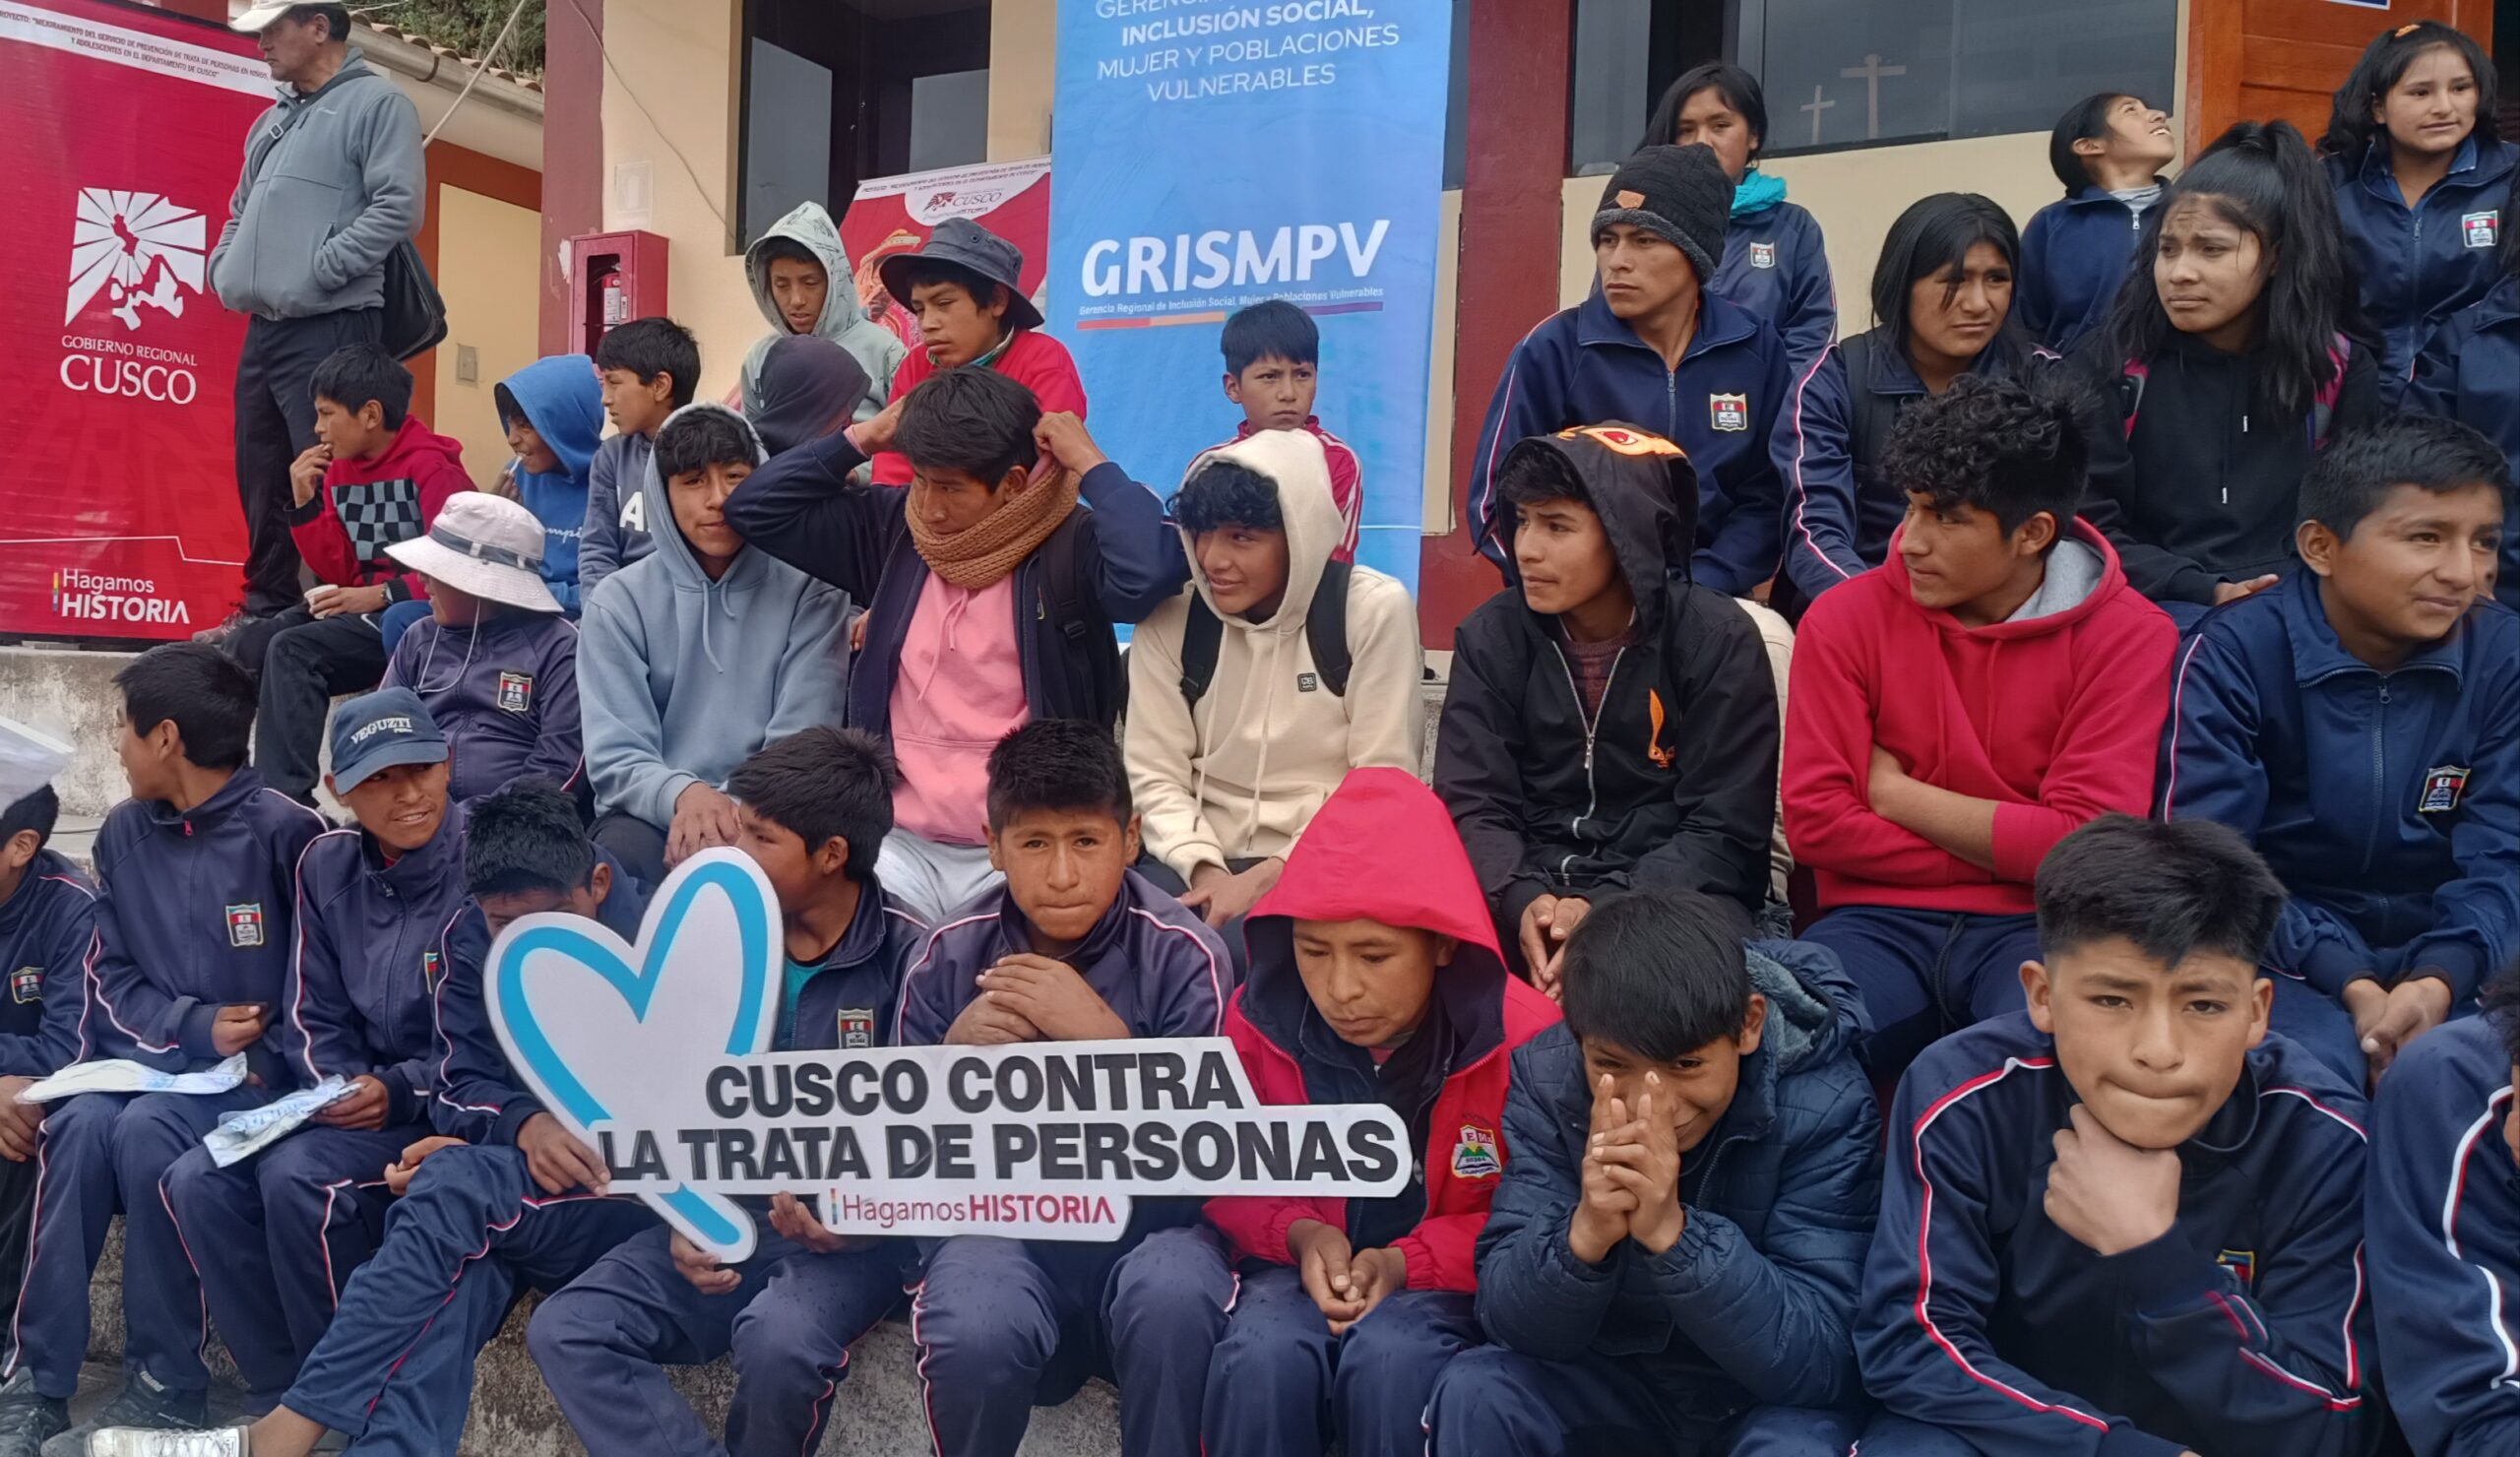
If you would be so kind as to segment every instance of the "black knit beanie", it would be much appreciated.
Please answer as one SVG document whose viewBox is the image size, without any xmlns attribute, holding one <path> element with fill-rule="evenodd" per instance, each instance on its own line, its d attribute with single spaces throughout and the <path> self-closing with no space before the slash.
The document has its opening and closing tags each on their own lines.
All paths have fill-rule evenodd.
<svg viewBox="0 0 2520 1457">
<path fill-rule="evenodd" d="M 1724 256 L 1734 187 L 1709 147 L 1657 145 L 1639 150 L 1612 175 L 1592 224 L 1595 237 L 1611 224 L 1629 224 L 1659 236 L 1680 249 L 1695 266 L 1701 285 L 1710 284 Z"/>
</svg>

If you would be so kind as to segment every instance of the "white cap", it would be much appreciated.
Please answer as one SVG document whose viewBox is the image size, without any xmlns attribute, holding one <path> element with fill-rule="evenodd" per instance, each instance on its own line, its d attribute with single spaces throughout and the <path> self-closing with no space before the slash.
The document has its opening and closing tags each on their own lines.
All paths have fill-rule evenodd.
<svg viewBox="0 0 2520 1457">
<path fill-rule="evenodd" d="M 281 19 L 304 0 L 262 0 L 262 3 L 252 3 L 240 13 L 233 16 L 229 24 L 232 31 L 256 35 Z"/>
<path fill-rule="evenodd" d="M 543 526 L 526 507 L 505 498 L 475 491 L 459 491 L 449 495 L 427 534 L 388 545 L 385 551 L 393 560 L 477 598 L 533 611 L 558 612 L 563 609 L 540 575 L 546 535 Z"/>
<path fill-rule="evenodd" d="M 70 765 L 75 753 L 70 743 L 8 718 L 0 717 L 0 809 L 5 807 L 46 786 Z"/>
</svg>

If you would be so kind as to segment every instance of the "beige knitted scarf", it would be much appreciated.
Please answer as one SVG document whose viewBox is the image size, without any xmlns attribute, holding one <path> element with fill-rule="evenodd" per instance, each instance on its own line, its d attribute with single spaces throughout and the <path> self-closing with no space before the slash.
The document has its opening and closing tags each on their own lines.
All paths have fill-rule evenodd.
<svg viewBox="0 0 2520 1457">
<path fill-rule="evenodd" d="M 1074 473 L 1061 470 L 1049 477 L 1029 480 L 995 511 L 964 532 L 936 534 L 914 509 L 908 517 L 916 549 L 933 573 L 950 585 L 974 592 L 990 587 L 1008 576 L 1063 523 L 1079 502 L 1080 480 Z"/>
</svg>

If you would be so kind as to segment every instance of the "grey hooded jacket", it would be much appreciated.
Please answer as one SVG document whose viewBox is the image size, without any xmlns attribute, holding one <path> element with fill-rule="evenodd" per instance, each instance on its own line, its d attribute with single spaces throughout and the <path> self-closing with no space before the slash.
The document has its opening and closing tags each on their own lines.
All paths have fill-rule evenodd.
<svg viewBox="0 0 2520 1457">
<path fill-rule="evenodd" d="M 256 121 L 249 135 L 242 176 L 209 266 L 212 285 L 227 309 L 277 320 L 381 306 L 386 259 L 399 243 L 415 235 L 422 221 L 425 168 L 417 110 L 409 97 L 354 47 L 336 77 L 311 95 L 289 90 Z"/>
<path fill-rule="evenodd" d="M 585 752 L 598 812 L 624 812 L 659 827 L 670 825 L 677 796 L 695 782 L 720 788 L 730 772 L 763 744 L 813 726 L 842 724 L 849 665 L 846 628 L 848 596 L 752 546 L 741 551 L 721 579 L 712 582 L 674 522 L 671 503 L 652 459 L 641 485 L 654 553 L 607 576 L 585 602 L 578 648 L 578 683 Z M 721 406 L 700 402 L 675 412 L 659 437 L 692 412 L 715 411 L 739 419 Z"/>
<path fill-rule="evenodd" d="M 746 273 L 753 294 L 772 332 L 756 343 L 743 361 L 741 376 L 742 408 L 747 416 L 758 412 L 761 370 L 771 346 L 792 332 L 771 291 L 767 246 L 778 239 L 802 245 L 820 259 L 829 282 L 823 308 L 812 332 L 838 344 L 862 364 L 868 380 L 864 397 L 855 408 L 854 420 L 862 422 L 881 411 L 891 395 L 895 374 L 907 353 L 906 346 L 890 331 L 868 320 L 859 302 L 851 262 L 833 220 L 821 205 L 807 201 L 783 218 L 746 251 Z"/>
</svg>

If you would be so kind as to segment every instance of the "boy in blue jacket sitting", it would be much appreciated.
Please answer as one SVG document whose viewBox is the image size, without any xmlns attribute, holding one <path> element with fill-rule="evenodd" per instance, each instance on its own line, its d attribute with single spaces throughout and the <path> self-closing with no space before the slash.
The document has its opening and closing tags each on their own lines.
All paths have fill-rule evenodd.
<svg viewBox="0 0 2520 1457">
<path fill-rule="evenodd" d="M 2513 1098 L 2520 1081 L 2520 965 L 2515 965 L 2484 992 L 2484 1015 L 2444 1028 L 2401 1056 L 2375 1097 L 2374 1161 L 2365 1200 L 2372 1290 L 2389 1403 L 2418 1457 L 2492 1457 L 2520 1450 L 2520 1382 L 2513 1381 L 2513 1352 L 2520 1349 L 2520 1312 L 2509 1307 L 2509 1293 L 2520 1286 L 2520 1110 Z"/>
<path fill-rule="evenodd" d="M 753 1258 L 729 1268 L 663 1226 L 626 1241 L 536 1309 L 528 1344 L 555 1397 L 590 1452 L 785 1457 L 816 1451 L 852 1343 L 899 1302 L 909 1248 L 902 1240 L 836 1235 L 792 1193 L 750 1202 L 763 1229 Z M 736 846 L 761 865 L 783 916 L 787 976 L 775 1050 L 877 1047 L 892 1031 L 903 972 L 923 945 L 928 927 L 897 906 L 878 881 L 875 862 L 891 823 L 894 763 L 888 746 L 863 732 L 820 726 L 771 743 L 747 759 L 727 781 L 745 830 Z M 738 1377 L 723 1443 L 674 1391 L 663 1365 L 704 1363 L 730 1353 Z"/>
<path fill-rule="evenodd" d="M 2520 954 L 2520 614 L 2489 600 L 2508 491 L 2503 455 L 2475 431 L 2450 421 L 2402 415 L 2341 440 L 2319 457 L 2302 485 L 2298 546 L 2305 567 L 2275 588 L 2209 614 L 2181 654 L 2160 778 L 2162 817 L 2218 819 L 2254 841 L 2291 895 L 2268 956 L 2277 979 L 2273 1022 L 2358 1083 L 2446 1018 L 2471 1006 L 2483 979 Z"/>
<path fill-rule="evenodd" d="M 7 972 L 6 996 L 0 996 L 0 1309 L 15 1308 L 40 1168 L 34 1160 L 45 1106 L 17 1104 L 18 1092 L 79 1059 L 82 1048 L 86 961 L 94 929 L 94 893 L 87 877 L 50 844 L 60 803 L 49 782 L 74 759 L 70 745 L 11 721 L 0 719 L 0 971 Z"/>
<path fill-rule="evenodd" d="M 989 859 L 1007 878 L 937 929 L 904 981 L 896 1045 L 993 1045 L 1019 1043 L 1213 1037 L 1220 1033 L 1230 961 L 1218 934 L 1132 869 L 1141 849 L 1128 779 L 1107 728 L 1084 720 L 1043 718 L 1007 734 L 987 758 Z M 914 1293 L 912 1322 L 931 1437 L 940 1457 L 1015 1457 L 1034 1406 L 1062 1402 L 1099 1369 L 1119 1384 L 1122 1457 L 1172 1457 L 1197 1451 L 1201 1403 L 1216 1319 L 1165 1296 L 1180 1282 L 1160 1243 L 1139 1244 L 1147 1234 L 1197 1220 L 1195 1199 L 1137 1199 L 1128 1228 L 1107 1242 L 1035 1241 L 966 1235 L 933 1244 Z"/>
<path fill-rule="evenodd" d="M 628 941 L 638 937 L 644 904 L 637 885 L 590 840 L 571 798 L 549 786 L 522 786 L 472 805 L 466 826 L 463 880 L 470 897 L 441 943 L 436 1092 L 428 1112 L 437 1135 L 413 1142 L 382 1175 L 394 1203 L 381 1247 L 342 1290 L 338 1313 L 277 1407 L 251 1425 L 188 1431 L 176 1446 L 161 1433 L 126 1425 L 93 1432 L 85 1451 L 97 1457 L 308 1457 L 330 1428 L 361 1452 L 453 1453 L 468 1420 L 475 1359 L 497 1331 L 522 1287 L 556 1291 L 628 1236 L 656 1224 L 644 1204 L 602 1197 L 608 1170 L 518 1084 L 491 1030 L 481 984 L 489 946 L 509 923 L 528 915 L 556 914 L 597 921 Z"/>
<path fill-rule="evenodd" d="M 326 823 L 244 767 L 256 702 L 253 678 L 219 648 L 187 642 L 151 649 L 115 675 L 123 699 L 117 748 L 133 796 L 110 811 L 94 842 L 98 892 L 78 1060 L 130 1059 L 165 1073 L 205 1070 L 239 1052 L 262 1082 L 209 1095 L 88 1093 L 51 1106 L 42 1121 L 33 1241 L 0 1377 L 0 1457 L 34 1457 L 44 1440 L 63 1430 L 90 1336 L 90 1284 L 112 1217 L 124 1215 L 125 1387 L 98 1419 L 101 1424 L 159 1427 L 200 1421 L 210 1378 L 201 1354 L 207 1337 L 196 1271 L 158 1190 L 161 1176 L 226 1113 L 262 1104 L 289 1083 L 268 1036 L 293 946 L 293 873 L 300 854 Z"/>
<path fill-rule="evenodd" d="M 357 825 L 318 836 L 299 857 L 296 879 L 296 940 L 277 1031 L 289 1071 L 305 1087 L 339 1077 L 350 1090 L 300 1127 L 248 1160 L 220 1168 L 207 1147 L 196 1147 L 169 1170 L 162 1188 L 188 1249 L 218 1253 L 200 1266 L 207 1305 L 257 1405 L 269 1405 L 284 1392 L 333 1317 L 340 1283 L 374 1253 L 373 1227 L 384 1215 L 376 1175 L 428 1131 L 426 1109 L 438 1061 L 433 1010 L 443 933 L 464 903 L 462 811 L 448 798 L 447 741 L 415 694 L 396 687 L 349 699 L 333 714 L 331 790 Z"/>
<path fill-rule="evenodd" d="M 2037 881 L 2042 958 L 2023 967 L 2028 1010 L 1979 1023 L 1927 1048 L 1900 1082 L 1880 1220 L 1865 1272 L 1858 1344 L 1866 1387 L 1886 1408 L 1861 1437 L 1862 1457 L 2022 1457 L 2281 1453 L 2289 1457 L 2357 1457 L 2373 1449 L 2386 1424 L 2364 1385 L 2370 1352 L 2362 1274 L 2363 1103 L 2359 1093 L 2302 1047 L 2267 1031 L 2270 987 L 2256 973 L 2283 902 L 2283 887 L 2238 838 L 2223 826 L 2106 816 L 2065 839 L 2043 862 Z"/>
<path fill-rule="evenodd" d="M 1427 1424 L 1436 1457 L 1554 1457 L 1599 1451 L 1670 1451 L 1700 1457 L 1783 1451 L 1844 1451 L 1861 1424 L 1853 1332 L 1859 1276 L 1880 1187 L 1880 1128 L 1857 1049 L 1863 1032 L 1860 996 L 1827 952 L 1795 942 L 1743 942 L 1749 921 L 1732 903 L 1686 891 L 1605 899 L 1568 937 L 1563 964 L 1563 1021 L 1515 1052 L 1501 1136 L 1510 1155 L 1478 1249 L 1479 1320 L 1498 1345 L 1457 1356 L 1437 1382 Z"/>
</svg>

